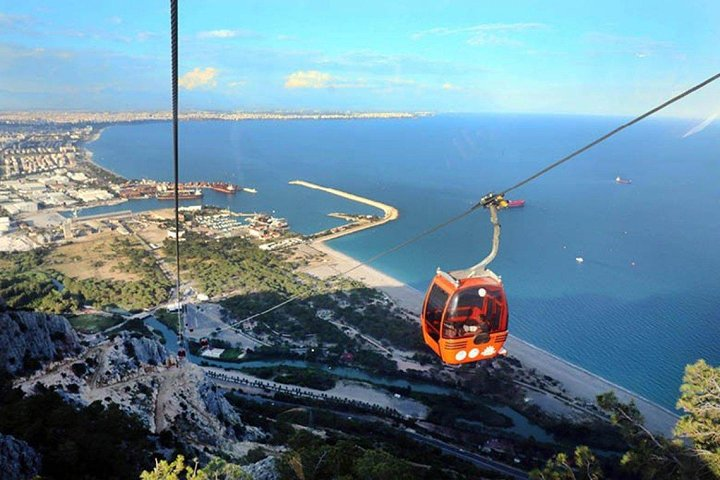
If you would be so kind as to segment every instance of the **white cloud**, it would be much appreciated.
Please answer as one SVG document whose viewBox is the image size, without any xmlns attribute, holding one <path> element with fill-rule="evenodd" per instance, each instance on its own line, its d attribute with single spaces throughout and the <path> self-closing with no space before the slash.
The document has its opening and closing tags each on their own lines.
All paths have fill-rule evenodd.
<svg viewBox="0 0 720 480">
<path fill-rule="evenodd" d="M 249 30 L 235 29 L 236 30 L 224 29 L 217 29 L 219 30 L 201 31 L 196 35 L 200 38 L 218 38 L 222 39 L 231 38 L 246 38 L 253 37 L 257 36 L 257 33 Z"/>
<path fill-rule="evenodd" d="M 449 82 L 447 82 L 442 85 L 442 89 L 447 91 L 454 90 L 458 90 L 459 88 L 459 87 Z"/>
<path fill-rule="evenodd" d="M 159 34 L 155 32 L 146 31 L 142 31 L 137 33 L 135 38 L 139 41 L 142 42 L 159 37 Z"/>
<path fill-rule="evenodd" d="M 413 81 L 394 78 L 394 79 L 378 81 L 377 79 L 369 79 L 362 77 L 348 78 L 350 77 L 340 77 L 316 70 L 308 70 L 306 71 L 297 71 L 290 74 L 286 77 L 284 87 L 290 89 L 297 88 L 320 89 L 368 89 L 385 87 L 389 85 L 395 86 L 408 85 Z"/>
<path fill-rule="evenodd" d="M 484 71 L 484 68 L 476 64 L 451 62 L 446 60 L 427 58 L 422 56 L 410 54 L 387 54 L 369 50 L 354 50 L 331 56 L 323 55 L 313 60 L 315 64 L 335 70 L 356 71 L 392 74 L 399 72 L 406 74 L 418 73 L 425 74 L 436 74 L 463 73 Z"/>
<path fill-rule="evenodd" d="M 700 132 L 713 123 L 718 116 L 718 113 L 715 113 L 700 123 L 696 125 L 687 131 L 681 138 L 686 138 L 690 136 L 694 135 Z"/>
<path fill-rule="evenodd" d="M 32 19 L 25 15 L 15 15 L 7 14 L 0 12 L 0 26 L 10 29 L 15 28 L 26 26 L 32 23 Z"/>
<path fill-rule="evenodd" d="M 425 37 L 432 36 L 447 36 L 462 35 L 467 37 L 467 44 L 475 46 L 488 45 L 519 46 L 523 44 L 517 40 L 508 37 L 508 34 L 534 30 L 539 30 L 548 28 L 547 24 L 532 22 L 521 22 L 517 23 L 490 23 L 474 25 L 475 26 L 453 28 L 439 27 L 417 32 L 411 35 L 412 40 L 419 40 Z"/>
<path fill-rule="evenodd" d="M 643 58 L 665 54 L 675 53 L 676 47 L 672 42 L 640 36 L 618 35 L 599 32 L 589 32 L 584 35 L 583 39 L 590 47 L 603 54 L 617 54 L 632 55 L 638 58 Z"/>
<path fill-rule="evenodd" d="M 204 68 L 206 69 L 196 68 L 179 77 L 179 85 L 184 88 L 190 90 L 201 87 L 213 88 L 217 85 L 216 78 L 218 71 L 217 69 L 210 67 Z"/>
<path fill-rule="evenodd" d="M 123 18 L 119 16 L 113 16 L 108 19 L 110 23 L 117 25 L 122 24 L 123 22 Z"/>
<path fill-rule="evenodd" d="M 227 86 L 230 88 L 238 88 L 247 85 L 247 81 L 245 80 L 240 80 L 238 81 L 231 81 L 227 83 Z"/>
<path fill-rule="evenodd" d="M 314 70 L 309 70 L 307 71 L 296 71 L 287 76 L 284 84 L 285 88 L 312 88 L 316 89 L 323 88 L 327 88 L 333 86 L 329 83 L 334 79 L 330 74 Z"/>
</svg>

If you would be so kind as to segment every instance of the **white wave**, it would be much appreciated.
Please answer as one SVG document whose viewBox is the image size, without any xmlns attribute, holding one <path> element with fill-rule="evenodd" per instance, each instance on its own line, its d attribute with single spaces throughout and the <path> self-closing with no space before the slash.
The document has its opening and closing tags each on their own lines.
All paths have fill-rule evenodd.
<svg viewBox="0 0 720 480">
<path fill-rule="evenodd" d="M 687 131 L 681 138 L 686 138 L 692 135 L 699 133 L 707 127 L 718 117 L 718 113 L 715 113 L 700 123 L 696 125 Z"/>
</svg>

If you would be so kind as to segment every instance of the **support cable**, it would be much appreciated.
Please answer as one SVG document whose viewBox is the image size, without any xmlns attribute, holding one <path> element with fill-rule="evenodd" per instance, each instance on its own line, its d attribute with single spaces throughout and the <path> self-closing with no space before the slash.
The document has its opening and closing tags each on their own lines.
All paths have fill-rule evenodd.
<svg viewBox="0 0 720 480">
<path fill-rule="evenodd" d="M 343 276 L 361 267 L 369 264 L 389 254 L 397 251 L 471 214 L 480 207 L 496 206 L 505 204 L 504 195 L 527 184 L 555 168 L 603 142 L 625 129 L 662 110 L 672 104 L 699 90 L 720 78 L 719 72 L 659 105 L 627 122 L 569 154 L 550 164 L 541 170 L 497 194 L 489 193 L 469 209 L 414 236 L 357 264 L 336 276 Z M 303 296 L 305 294 L 296 294 L 279 303 L 260 312 L 230 324 L 221 330 L 233 328 L 241 324 L 271 312 Z"/>
<path fill-rule="evenodd" d="M 176 284 L 175 291 L 179 338 L 179 343 L 182 343 L 184 328 L 182 315 L 180 287 L 181 283 L 180 274 L 181 270 L 180 253 L 180 233 L 179 210 L 179 160 L 178 121 L 178 5 L 177 0 L 170 0 L 171 26 L 171 53 L 172 75 L 172 118 L 173 140 L 174 188 L 175 242 Z"/>
</svg>

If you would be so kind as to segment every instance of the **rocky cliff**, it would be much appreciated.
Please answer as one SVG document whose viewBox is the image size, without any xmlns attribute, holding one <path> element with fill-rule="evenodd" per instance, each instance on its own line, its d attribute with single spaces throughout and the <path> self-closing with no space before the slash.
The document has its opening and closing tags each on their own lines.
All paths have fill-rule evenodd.
<svg viewBox="0 0 720 480">
<path fill-rule="evenodd" d="M 41 461 L 39 454 L 25 442 L 8 435 L 4 435 L 0 432 L 0 472 L 4 480 L 24 480 L 34 478 L 40 473 Z"/>
<path fill-rule="evenodd" d="M 252 446 L 248 442 L 264 437 L 263 431 L 244 425 L 240 416 L 208 378 L 200 367 L 186 361 L 176 364 L 174 359 L 157 340 L 123 332 L 115 337 L 87 350 L 80 356 L 19 382 L 24 391 L 31 393 L 38 382 L 63 394 L 71 401 L 86 405 L 98 401 L 106 404 L 116 404 L 142 421 L 150 432 L 159 433 L 169 431 L 189 447 L 193 447 L 199 452 L 218 452 L 240 459 Z"/>
<path fill-rule="evenodd" d="M 277 468 L 276 459 L 273 457 L 266 457 L 266 458 L 258 462 L 249 465 L 245 465 L 241 468 L 254 480 L 278 480 L 280 477 Z"/>
<path fill-rule="evenodd" d="M 62 359 L 68 356 L 77 355 L 82 351 L 77 335 L 68 322 L 64 317 L 36 312 L 18 311 L 0 311 L 0 368 L 5 370 L 14 375 L 35 370 L 45 363 Z"/>
</svg>

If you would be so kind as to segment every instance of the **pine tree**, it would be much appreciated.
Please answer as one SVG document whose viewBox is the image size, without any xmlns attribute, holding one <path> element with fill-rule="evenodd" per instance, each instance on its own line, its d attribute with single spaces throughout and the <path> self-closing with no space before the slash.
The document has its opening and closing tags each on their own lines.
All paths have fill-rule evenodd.
<svg viewBox="0 0 720 480">
<path fill-rule="evenodd" d="M 681 438 L 689 440 L 691 444 L 691 449 L 707 466 L 716 476 L 720 478 L 720 367 L 712 367 L 702 359 L 693 364 L 687 366 L 685 370 L 684 381 L 681 387 L 681 395 L 676 407 L 686 412 L 679 421 L 675 429 L 675 435 Z"/>
</svg>

